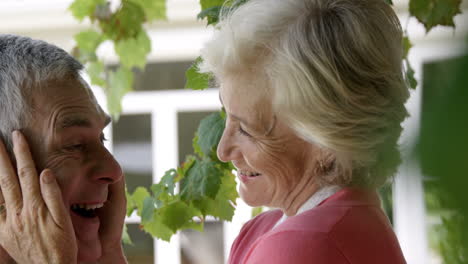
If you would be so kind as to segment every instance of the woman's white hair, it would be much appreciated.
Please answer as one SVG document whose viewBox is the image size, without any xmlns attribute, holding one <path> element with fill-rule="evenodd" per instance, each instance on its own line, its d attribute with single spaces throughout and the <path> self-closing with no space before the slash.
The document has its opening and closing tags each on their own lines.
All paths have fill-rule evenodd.
<svg viewBox="0 0 468 264">
<path fill-rule="evenodd" d="M 11 134 L 13 130 L 24 128 L 30 118 L 33 111 L 32 106 L 32 97 L 37 96 L 47 87 L 47 82 L 71 76 L 80 80 L 82 80 L 79 73 L 83 66 L 65 51 L 55 46 L 42 41 L 20 36 L 0 34 L 0 135 L 11 155 L 12 147 Z"/>
<path fill-rule="evenodd" d="M 399 21 L 392 8 L 382 0 L 251 0 L 232 12 L 226 8 L 212 40 L 207 43 L 202 51 L 203 62 L 199 67 L 202 72 L 212 72 L 221 83 L 225 75 L 242 73 L 266 76 L 273 95 L 272 100 L 275 114 L 305 140 L 321 146 L 331 157 L 324 160 L 327 173 L 321 178 L 323 184 L 356 185 L 378 187 L 394 174 L 401 159 L 397 143 L 402 130 L 401 123 L 408 114 L 404 105 L 409 95 L 402 71 L 402 32 Z"/>
</svg>

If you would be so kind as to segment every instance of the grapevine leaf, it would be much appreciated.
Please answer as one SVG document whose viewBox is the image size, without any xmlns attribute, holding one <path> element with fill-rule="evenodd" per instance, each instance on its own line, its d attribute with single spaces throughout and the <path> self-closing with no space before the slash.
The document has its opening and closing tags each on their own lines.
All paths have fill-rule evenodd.
<svg viewBox="0 0 468 264">
<path fill-rule="evenodd" d="M 236 200 L 239 196 L 236 188 L 237 184 L 235 180 L 235 176 L 232 174 L 232 170 L 225 170 L 224 173 L 222 180 L 221 186 L 217 196 L 217 198 L 220 198 L 225 199 L 230 201 L 234 204 L 236 204 Z"/>
<path fill-rule="evenodd" d="M 154 237 L 156 237 L 165 241 L 169 242 L 171 237 L 175 232 L 171 230 L 168 226 L 163 223 L 162 220 L 163 218 L 158 214 L 154 214 L 152 220 L 142 224 L 141 228 L 146 232 L 150 234 Z"/>
<path fill-rule="evenodd" d="M 224 130 L 225 126 L 225 119 L 222 118 L 222 114 L 219 112 L 208 115 L 200 123 L 197 131 L 197 135 L 199 136 L 198 140 L 198 144 L 203 154 L 209 157 L 211 156 L 215 156 L 215 152 Z"/>
<path fill-rule="evenodd" d="M 108 20 L 111 18 L 112 14 L 112 12 L 110 6 L 110 2 L 107 2 L 96 6 L 94 13 L 94 17 L 100 20 Z"/>
<path fill-rule="evenodd" d="M 141 219 L 142 223 L 144 223 L 150 221 L 153 217 L 154 212 L 155 208 L 155 202 L 154 198 L 150 197 L 146 197 L 143 203 L 141 214 Z"/>
<path fill-rule="evenodd" d="M 129 194 L 127 190 L 126 188 L 125 192 L 127 203 L 127 211 L 126 215 L 129 216 L 131 215 L 136 207 L 136 205 L 133 199 L 131 194 Z"/>
<path fill-rule="evenodd" d="M 110 89 L 107 89 L 107 99 L 109 111 L 113 115 L 115 119 L 118 119 L 118 115 L 121 111 L 121 100 L 126 93 L 130 91 L 133 83 L 133 73 L 129 70 L 123 67 L 119 67 L 117 71 L 111 71 L 109 75 L 109 83 Z"/>
<path fill-rule="evenodd" d="M 162 219 L 162 223 L 171 229 L 174 233 L 183 226 L 187 224 L 193 217 L 198 215 L 199 211 L 194 208 L 189 206 L 185 203 L 181 201 L 176 201 L 169 204 L 160 209 L 160 214 Z"/>
<path fill-rule="evenodd" d="M 181 183 L 181 195 L 182 199 L 186 200 L 190 200 L 199 199 L 204 196 L 207 196 L 211 198 L 215 198 L 219 190 L 221 182 L 221 177 L 223 176 L 223 172 L 216 167 L 216 163 L 212 161 L 206 160 L 201 161 L 197 159 L 194 164 L 185 177 Z"/>
<path fill-rule="evenodd" d="M 90 77 L 91 81 L 92 84 L 97 85 L 103 87 L 105 84 L 105 80 L 103 75 L 104 73 L 105 68 L 104 64 L 100 61 L 92 61 L 94 62 L 90 62 L 87 66 L 87 71 Z"/>
<path fill-rule="evenodd" d="M 212 75 L 207 73 L 200 73 L 199 70 L 199 65 L 202 61 L 201 57 L 198 57 L 191 66 L 185 73 L 186 79 L 185 89 L 199 90 L 203 90 L 209 87 L 209 83 L 212 78 Z"/>
<path fill-rule="evenodd" d="M 190 169 L 191 169 L 194 164 L 196 159 L 195 157 L 191 155 L 187 155 L 185 160 L 181 165 L 181 166 L 177 168 L 177 178 L 174 180 L 177 182 L 181 181 L 185 176 Z"/>
<path fill-rule="evenodd" d="M 460 7 L 462 0 L 411 0 L 409 6 L 410 14 L 418 19 L 425 27 L 428 33 L 434 26 L 441 25 L 455 27 L 453 17 L 461 13 Z"/>
<path fill-rule="evenodd" d="M 204 155 L 202 151 L 198 142 L 199 140 L 198 135 L 199 134 L 195 133 L 194 138 L 192 140 L 192 146 L 194 150 L 194 153 L 198 155 L 201 159 L 202 157 L 203 159 Z"/>
<path fill-rule="evenodd" d="M 169 193 L 172 195 L 174 195 L 175 183 L 175 179 L 177 176 L 177 172 L 175 169 L 171 169 L 167 171 L 166 171 L 165 175 L 162 177 L 160 183 L 164 185 L 167 189 L 168 193 Z"/>
<path fill-rule="evenodd" d="M 393 1 L 391 0 L 385 0 L 386 3 L 390 5 L 393 5 Z"/>
<path fill-rule="evenodd" d="M 147 54 L 151 51 L 151 41 L 145 31 L 141 30 L 136 38 L 122 39 L 116 43 L 115 48 L 116 53 L 119 55 L 121 64 L 128 68 L 137 67 L 143 69 L 146 63 L 146 58 Z"/>
<path fill-rule="evenodd" d="M 200 0 L 201 9 L 203 10 L 216 6 L 221 6 L 223 5 L 225 0 Z"/>
<path fill-rule="evenodd" d="M 416 79 L 415 78 L 415 73 L 412 67 L 407 59 L 405 59 L 406 71 L 406 78 L 408 83 L 410 87 L 410 88 L 414 89 L 416 88 L 418 83 Z"/>
<path fill-rule="evenodd" d="M 197 18 L 203 20 L 201 19 L 207 18 L 207 25 L 216 24 L 218 23 L 219 19 L 219 15 L 222 8 L 222 6 L 214 6 L 209 8 L 208 8 L 201 11 L 197 16 Z"/>
<path fill-rule="evenodd" d="M 253 218 L 262 213 L 264 209 L 261 205 L 260 207 L 256 207 L 252 208 L 251 214 L 251 218 Z"/>
<path fill-rule="evenodd" d="M 409 51 L 413 46 L 408 36 L 405 35 L 403 39 L 403 59 L 407 59 L 408 57 Z"/>
<path fill-rule="evenodd" d="M 166 1 L 164 0 L 129 0 L 141 6 L 143 9 L 145 13 L 148 20 L 164 19 L 168 18 L 166 16 Z"/>
<path fill-rule="evenodd" d="M 116 42 L 117 42 L 123 39 L 134 38 L 138 35 L 141 30 L 143 30 L 142 25 L 145 20 L 145 14 L 141 6 L 132 2 L 128 1 L 122 1 L 122 4 L 118 10 L 107 20 L 100 20 L 99 26 L 106 37 Z"/>
<path fill-rule="evenodd" d="M 180 229 L 192 229 L 201 232 L 203 232 L 204 226 L 203 222 L 199 221 L 201 222 L 194 221 L 192 220 L 183 225 Z"/>
<path fill-rule="evenodd" d="M 145 187 L 137 187 L 133 194 L 132 194 L 131 198 L 133 201 L 138 210 L 138 214 L 141 215 L 141 212 L 143 208 L 144 201 L 148 196 L 149 198 L 150 194 Z"/>
<path fill-rule="evenodd" d="M 234 214 L 235 208 L 233 205 L 238 197 L 238 194 L 236 190 L 236 183 L 233 175 L 228 170 L 224 174 L 219 191 L 215 199 L 213 199 L 206 197 L 194 201 L 194 206 L 198 208 L 204 216 L 210 215 L 223 220 L 231 221 Z"/>
<path fill-rule="evenodd" d="M 133 245 L 133 243 L 131 239 L 131 238 L 128 233 L 127 226 L 128 225 L 124 224 L 122 235 L 122 243 L 125 244 L 129 245 Z"/>
<path fill-rule="evenodd" d="M 97 5 L 105 4 L 105 0 L 75 0 L 69 7 L 69 9 L 74 17 L 81 22 L 86 16 L 92 16 L 95 10 Z"/>
<path fill-rule="evenodd" d="M 89 30 L 83 31 L 77 34 L 74 38 L 77 43 L 78 47 L 83 51 L 90 53 L 94 53 L 96 49 L 102 41 L 102 37 L 101 34 L 91 29 Z"/>
<path fill-rule="evenodd" d="M 142 7 L 136 4 L 129 1 L 122 1 L 122 6 L 116 14 L 116 18 L 119 23 L 118 23 L 123 34 L 121 37 L 126 38 L 135 37 L 141 30 L 141 26 L 145 19 L 145 14 Z"/>
</svg>

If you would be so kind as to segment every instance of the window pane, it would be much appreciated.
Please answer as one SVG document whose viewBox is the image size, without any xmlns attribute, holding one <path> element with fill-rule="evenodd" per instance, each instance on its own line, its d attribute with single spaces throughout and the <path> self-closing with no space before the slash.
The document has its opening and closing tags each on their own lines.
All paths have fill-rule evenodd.
<svg viewBox="0 0 468 264">
<path fill-rule="evenodd" d="M 134 87 L 135 91 L 152 90 L 159 90 L 182 89 L 185 87 L 185 71 L 191 66 L 192 62 L 190 61 L 183 61 L 181 62 L 167 62 L 151 63 L 146 66 L 144 72 L 138 71 L 136 73 Z"/>
<path fill-rule="evenodd" d="M 151 135 L 151 114 L 145 114 L 143 115 L 125 115 L 121 116 L 118 122 L 113 125 L 113 140 L 114 156 L 121 165 L 126 177 L 127 188 L 130 193 L 138 186 L 144 186 L 149 187 L 152 183 L 152 158 Z"/>
<path fill-rule="evenodd" d="M 192 230 L 185 230 L 181 232 L 181 248 L 182 264 L 220 264 L 224 263 L 223 248 L 224 250 L 223 235 L 223 224 L 220 222 L 205 222 L 205 229 L 203 233 Z"/>
<path fill-rule="evenodd" d="M 133 264 L 154 264 L 153 245 L 153 240 L 151 236 L 145 233 L 139 229 L 139 224 L 127 224 L 127 228 L 129 235 L 133 241 L 133 245 L 124 245 L 124 251 L 128 261 L 128 263 Z"/>
</svg>

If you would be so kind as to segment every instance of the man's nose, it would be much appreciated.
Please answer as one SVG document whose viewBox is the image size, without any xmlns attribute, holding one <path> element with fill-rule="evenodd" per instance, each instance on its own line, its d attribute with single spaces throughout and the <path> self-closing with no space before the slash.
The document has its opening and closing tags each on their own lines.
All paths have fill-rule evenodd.
<svg viewBox="0 0 468 264">
<path fill-rule="evenodd" d="M 95 154 L 95 161 L 94 165 L 90 174 L 93 180 L 103 183 L 112 184 L 121 180 L 123 176 L 122 170 L 120 166 L 111 153 L 102 145 L 102 150 Z"/>
</svg>

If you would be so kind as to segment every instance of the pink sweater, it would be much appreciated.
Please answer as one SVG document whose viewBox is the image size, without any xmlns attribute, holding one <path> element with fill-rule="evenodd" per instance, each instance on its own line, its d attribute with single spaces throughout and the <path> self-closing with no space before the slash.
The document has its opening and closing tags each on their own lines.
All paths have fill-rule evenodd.
<svg viewBox="0 0 468 264">
<path fill-rule="evenodd" d="M 245 224 L 232 246 L 228 264 L 301 264 L 305 263 L 318 264 L 401 264 L 406 263 L 401 251 L 398 241 L 386 216 L 381 209 L 379 197 L 375 191 L 352 188 L 344 188 L 321 203 L 316 207 L 301 214 L 291 217 L 273 229 L 276 222 L 282 217 L 280 209 L 263 213 Z"/>
</svg>

